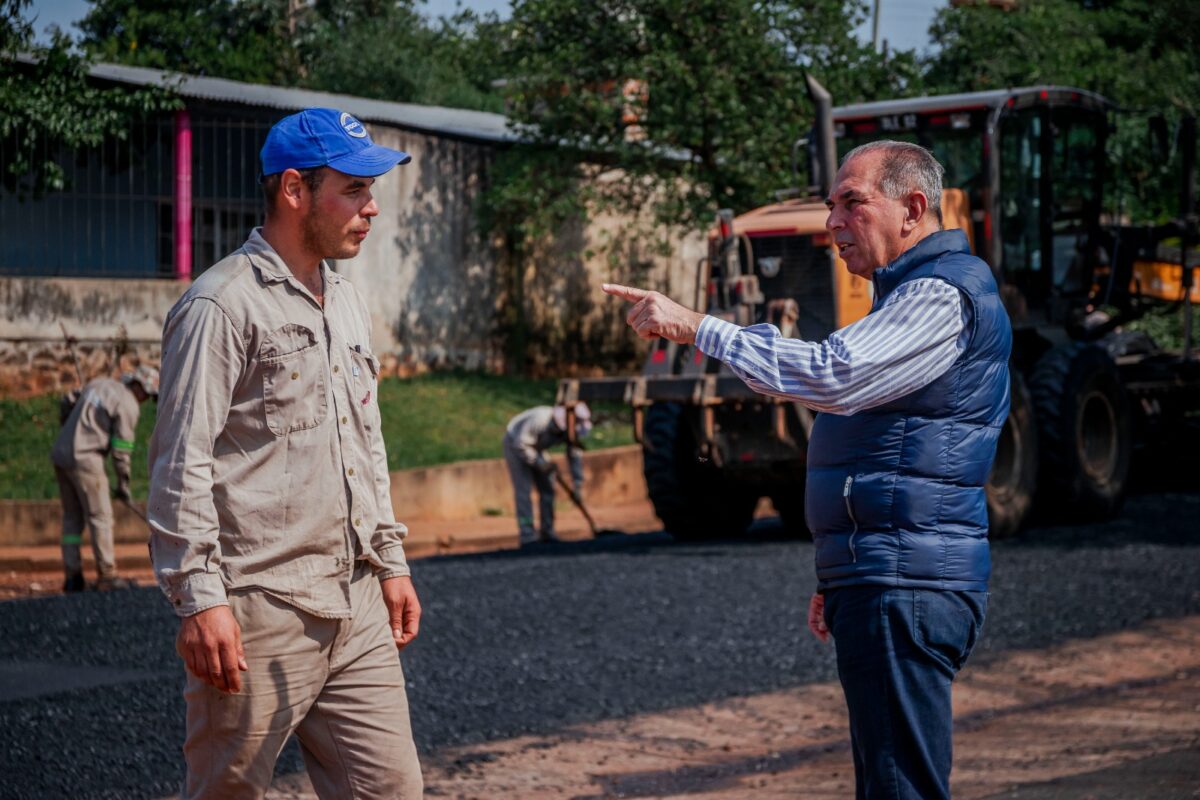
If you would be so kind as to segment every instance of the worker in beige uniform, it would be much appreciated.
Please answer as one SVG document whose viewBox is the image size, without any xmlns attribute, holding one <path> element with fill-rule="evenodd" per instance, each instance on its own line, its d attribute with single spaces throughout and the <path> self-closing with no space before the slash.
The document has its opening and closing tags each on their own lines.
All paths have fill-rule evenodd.
<svg viewBox="0 0 1200 800">
<path fill-rule="evenodd" d="M 123 374 L 120 381 L 109 378 L 96 378 L 83 387 L 60 431 L 51 453 L 63 507 L 62 550 L 65 576 L 63 592 L 77 592 L 85 589 L 81 552 L 82 536 L 85 525 L 89 529 L 98 577 L 95 587 L 100 590 L 129 588 L 133 583 L 118 576 L 113 543 L 113 516 L 109 483 L 104 462 L 106 454 L 111 456 L 117 480 L 116 497 L 126 502 L 131 500 L 131 461 L 141 404 L 158 392 L 158 371 L 148 366 L 140 366 L 135 371 Z"/>
<path fill-rule="evenodd" d="M 539 406 L 526 410 L 510 420 L 503 438 L 503 452 L 514 491 L 514 504 L 518 522 L 520 545 L 526 546 L 541 542 L 559 542 L 555 532 L 555 503 L 557 467 L 546 455 L 548 448 L 567 443 L 567 457 L 575 496 L 581 499 L 584 479 L 582 449 L 569 443 L 567 433 L 566 407 L 560 406 Z M 586 403 L 578 402 L 575 407 L 577 441 L 585 438 L 591 430 L 591 413 Z M 539 498 L 539 526 L 535 528 L 532 500 L 532 492 L 535 487 Z"/>
<path fill-rule="evenodd" d="M 398 651 L 416 638 L 421 610 L 402 547 L 407 528 L 394 519 L 377 395 L 378 361 L 370 349 L 370 316 L 363 296 L 323 260 L 356 257 L 379 209 L 371 193 L 375 179 L 410 157 L 373 143 L 358 119 L 332 109 L 308 109 L 283 119 L 269 131 L 261 156 L 267 221 L 236 251 L 201 274 L 165 319 L 158 423 L 151 442 L 150 547 L 157 581 L 182 622 L 175 645 L 187 668 L 184 798 L 261 798 L 269 786 L 276 759 L 290 734 L 298 737 L 313 786 L 321 798 L 419 798 L 423 789 Z"/>
</svg>

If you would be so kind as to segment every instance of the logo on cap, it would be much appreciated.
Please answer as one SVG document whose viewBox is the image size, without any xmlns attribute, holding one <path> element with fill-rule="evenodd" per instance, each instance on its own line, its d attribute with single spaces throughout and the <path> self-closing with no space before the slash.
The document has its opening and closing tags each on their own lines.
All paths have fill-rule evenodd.
<svg viewBox="0 0 1200 800">
<path fill-rule="evenodd" d="M 345 132 L 350 136 L 356 138 L 367 138 L 367 132 L 364 126 L 356 119 L 348 113 L 344 112 L 340 115 L 339 123 Z"/>
</svg>

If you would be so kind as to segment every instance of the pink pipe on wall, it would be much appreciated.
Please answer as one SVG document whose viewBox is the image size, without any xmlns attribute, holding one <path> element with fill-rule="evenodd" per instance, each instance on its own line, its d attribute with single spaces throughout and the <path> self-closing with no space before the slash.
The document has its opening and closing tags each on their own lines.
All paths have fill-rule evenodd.
<svg viewBox="0 0 1200 800">
<path fill-rule="evenodd" d="M 175 112 L 175 177 L 174 208 L 174 271 L 176 280 L 187 281 L 192 278 L 192 138 L 189 112 L 184 108 Z"/>
</svg>

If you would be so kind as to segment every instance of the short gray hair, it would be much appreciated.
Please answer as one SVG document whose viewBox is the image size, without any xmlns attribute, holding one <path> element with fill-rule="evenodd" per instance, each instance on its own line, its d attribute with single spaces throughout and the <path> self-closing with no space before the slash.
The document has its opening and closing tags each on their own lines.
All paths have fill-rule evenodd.
<svg viewBox="0 0 1200 800">
<path fill-rule="evenodd" d="M 883 194 L 892 199 L 900 199 L 914 191 L 919 191 L 926 196 L 929 210 L 935 213 L 940 227 L 942 223 L 941 196 L 944 168 L 927 149 L 916 144 L 891 140 L 882 140 L 865 144 L 851 150 L 842 161 L 843 165 L 858 156 L 874 152 L 882 152 L 883 156 L 880 164 L 878 185 Z"/>
</svg>

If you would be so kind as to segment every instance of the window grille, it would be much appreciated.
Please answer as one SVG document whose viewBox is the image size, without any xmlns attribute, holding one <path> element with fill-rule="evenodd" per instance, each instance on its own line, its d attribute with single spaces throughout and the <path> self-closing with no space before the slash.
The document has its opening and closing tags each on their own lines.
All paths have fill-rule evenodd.
<svg viewBox="0 0 1200 800">
<path fill-rule="evenodd" d="M 134 124 L 124 140 L 112 138 L 95 147 L 60 152 L 56 160 L 65 172 L 66 189 L 36 197 L 25 191 L 0 187 L 0 275 L 132 278 L 174 277 L 174 118 L 169 115 Z M 261 193 L 257 183 L 258 153 L 277 112 L 254 117 L 238 117 L 218 111 L 192 111 L 193 277 L 240 245 L 262 217 Z M 16 144 L 12 139 L 0 142 L 0 163 Z"/>
</svg>

